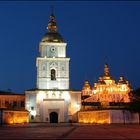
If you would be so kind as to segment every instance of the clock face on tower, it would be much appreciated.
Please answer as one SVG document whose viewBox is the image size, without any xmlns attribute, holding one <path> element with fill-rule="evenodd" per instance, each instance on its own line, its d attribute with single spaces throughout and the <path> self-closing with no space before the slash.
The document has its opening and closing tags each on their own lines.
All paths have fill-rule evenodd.
<svg viewBox="0 0 140 140">
<path fill-rule="evenodd" d="M 51 46 L 50 51 L 52 52 L 56 52 L 56 48 L 53 46 Z"/>
</svg>

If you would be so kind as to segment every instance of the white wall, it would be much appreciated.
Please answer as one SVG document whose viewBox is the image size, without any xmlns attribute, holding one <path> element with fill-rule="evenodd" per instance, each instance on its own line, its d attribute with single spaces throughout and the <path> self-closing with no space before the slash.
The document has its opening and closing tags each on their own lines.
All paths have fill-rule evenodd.
<svg viewBox="0 0 140 140">
<path fill-rule="evenodd" d="M 111 123 L 138 123 L 139 121 L 139 117 L 138 113 L 134 113 L 133 111 L 133 113 L 127 110 L 111 110 L 110 113 Z"/>
</svg>

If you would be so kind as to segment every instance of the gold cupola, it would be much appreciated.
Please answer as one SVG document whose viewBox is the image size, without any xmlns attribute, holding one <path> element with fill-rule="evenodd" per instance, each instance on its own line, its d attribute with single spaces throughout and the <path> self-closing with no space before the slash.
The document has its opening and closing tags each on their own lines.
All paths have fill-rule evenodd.
<svg viewBox="0 0 140 140">
<path fill-rule="evenodd" d="M 58 28 L 56 23 L 54 14 L 53 13 L 50 15 L 50 19 L 47 27 L 47 32 L 43 37 L 41 41 L 44 42 L 60 43 L 64 43 L 64 40 L 58 31 Z"/>
<path fill-rule="evenodd" d="M 124 76 L 120 76 L 119 82 L 117 83 L 122 84 L 127 84 L 127 82 L 124 78 Z"/>
<path fill-rule="evenodd" d="M 90 85 L 88 81 L 85 81 L 83 86 L 83 90 L 91 90 L 91 89 Z"/>
<path fill-rule="evenodd" d="M 109 68 L 107 62 L 104 66 L 104 73 L 103 80 L 113 80 L 109 72 Z"/>
<path fill-rule="evenodd" d="M 55 19 L 55 17 L 52 13 L 50 16 L 50 21 L 49 21 L 47 29 L 48 29 L 48 32 L 57 32 L 57 25 Z"/>
</svg>

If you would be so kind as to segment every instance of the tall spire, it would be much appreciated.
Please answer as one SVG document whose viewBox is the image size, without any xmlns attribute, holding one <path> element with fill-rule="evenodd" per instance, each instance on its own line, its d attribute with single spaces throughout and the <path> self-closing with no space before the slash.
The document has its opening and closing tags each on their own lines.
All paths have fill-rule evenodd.
<svg viewBox="0 0 140 140">
<path fill-rule="evenodd" d="M 104 66 L 104 74 L 105 76 L 109 76 L 109 70 L 107 62 Z"/>
<path fill-rule="evenodd" d="M 51 6 L 51 13 L 49 22 L 47 28 L 49 33 L 50 32 L 57 32 L 57 25 L 55 20 L 54 11 L 54 6 Z"/>
</svg>

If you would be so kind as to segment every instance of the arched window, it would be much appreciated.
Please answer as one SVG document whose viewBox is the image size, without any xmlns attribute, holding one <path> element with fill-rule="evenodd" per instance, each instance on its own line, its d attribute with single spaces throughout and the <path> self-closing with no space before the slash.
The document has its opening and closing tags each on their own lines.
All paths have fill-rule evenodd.
<svg viewBox="0 0 140 140">
<path fill-rule="evenodd" d="M 56 73 L 55 69 L 51 69 L 51 80 L 56 80 Z"/>
</svg>

